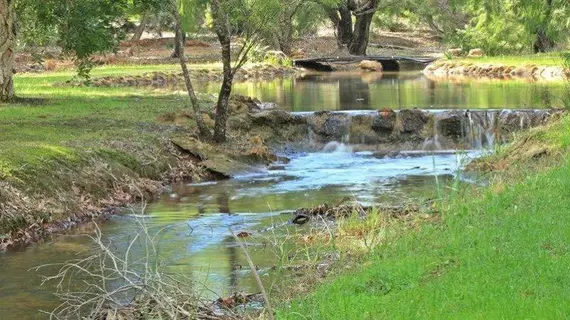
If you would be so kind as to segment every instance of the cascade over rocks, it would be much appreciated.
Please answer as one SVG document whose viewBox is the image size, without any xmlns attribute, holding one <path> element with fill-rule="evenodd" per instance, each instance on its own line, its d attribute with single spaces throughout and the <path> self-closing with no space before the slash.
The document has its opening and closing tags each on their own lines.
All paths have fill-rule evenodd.
<svg viewBox="0 0 570 320">
<path fill-rule="evenodd" d="M 315 148 L 321 148 L 328 143 L 334 141 L 358 145 L 365 149 L 415 150 L 476 149 L 493 146 L 496 141 L 504 142 L 512 132 L 546 124 L 550 118 L 562 114 L 564 110 L 466 110 L 436 111 L 409 109 L 397 111 L 389 109 L 377 111 L 345 111 L 289 112 L 279 109 L 262 110 L 258 101 L 246 101 L 248 107 L 236 108 L 241 112 L 234 112 L 229 120 L 230 128 L 241 130 L 258 136 L 271 145 L 297 144 Z"/>
</svg>

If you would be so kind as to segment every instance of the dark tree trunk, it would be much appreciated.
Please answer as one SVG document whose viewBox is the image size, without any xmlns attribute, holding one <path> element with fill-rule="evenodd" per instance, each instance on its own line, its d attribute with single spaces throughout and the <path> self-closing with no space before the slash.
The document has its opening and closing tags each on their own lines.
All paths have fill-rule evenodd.
<svg viewBox="0 0 570 320">
<path fill-rule="evenodd" d="M 175 31 L 176 35 L 175 38 L 176 42 L 175 45 L 183 74 L 188 95 L 191 101 L 194 117 L 201 137 L 205 139 L 211 139 L 211 133 L 205 124 L 203 118 L 199 102 L 194 90 L 186 63 L 184 51 L 185 47 L 182 41 L 184 37 L 181 27 L 181 19 L 177 7 L 174 5 L 173 13 L 175 20 Z"/>
<path fill-rule="evenodd" d="M 280 34 L 278 35 L 279 49 L 288 56 L 291 55 L 292 51 L 293 34 L 292 17 L 288 18 L 290 19 L 284 18 L 287 20 L 282 21 Z"/>
<path fill-rule="evenodd" d="M 357 15 L 354 30 L 354 34 L 352 40 L 349 45 L 349 52 L 354 55 L 366 55 L 366 53 L 369 41 L 370 27 L 375 11 L 371 11 L 373 12 L 369 12 Z"/>
<path fill-rule="evenodd" d="M 141 39 L 144 32 L 148 23 L 149 18 L 149 14 L 150 13 L 146 12 L 142 15 L 140 23 L 136 29 L 134 34 L 131 40 L 133 41 L 137 41 Z"/>
<path fill-rule="evenodd" d="M 14 96 L 13 72 L 14 56 L 14 48 L 16 37 L 14 0 L 0 0 L 0 101 L 6 101 L 11 100 Z"/>
<path fill-rule="evenodd" d="M 535 42 L 533 46 L 535 53 L 542 53 L 550 51 L 554 48 L 555 42 L 547 33 L 548 25 L 550 21 L 553 8 L 552 0 L 546 0 L 546 10 L 544 19 L 542 24 L 537 31 L 537 37 Z"/>
<path fill-rule="evenodd" d="M 554 48 L 555 44 L 555 43 L 546 33 L 543 29 L 540 29 L 537 33 L 537 38 L 535 42 L 533 47 L 535 53 L 544 53 L 550 51 Z"/>
<path fill-rule="evenodd" d="M 234 74 L 231 64 L 231 30 L 228 16 L 220 6 L 219 0 L 212 0 L 212 14 L 216 34 L 221 45 L 223 68 L 223 78 L 222 85 L 220 90 L 216 108 L 216 113 L 214 135 L 214 141 L 218 143 L 222 143 L 226 141 L 226 134 L 228 111 L 228 106 L 229 98 L 231 94 Z"/>
<path fill-rule="evenodd" d="M 338 9 L 340 18 L 339 23 L 337 30 L 338 36 L 340 41 L 343 45 L 347 45 L 351 42 L 353 38 L 353 34 L 352 15 L 350 11 L 345 4 Z"/>
<path fill-rule="evenodd" d="M 352 16 L 350 11 L 345 4 L 341 4 L 338 8 L 334 9 L 329 9 L 328 12 L 329 17 L 335 27 L 337 42 L 340 49 L 348 45 L 352 41 L 353 35 Z"/>
</svg>

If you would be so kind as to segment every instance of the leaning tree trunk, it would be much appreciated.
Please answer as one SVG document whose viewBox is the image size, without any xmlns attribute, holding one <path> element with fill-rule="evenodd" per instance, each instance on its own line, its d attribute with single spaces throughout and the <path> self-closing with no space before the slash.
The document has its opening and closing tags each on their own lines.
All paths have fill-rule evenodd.
<svg viewBox="0 0 570 320">
<path fill-rule="evenodd" d="M 231 34 L 229 18 L 220 6 L 219 0 L 212 0 L 211 10 L 216 34 L 221 45 L 221 49 L 223 66 L 223 82 L 219 94 L 216 109 L 216 113 L 214 133 L 214 141 L 218 143 L 222 143 L 226 141 L 226 134 L 228 111 L 228 106 L 229 98 L 231 94 L 234 74 L 231 64 Z"/>
<path fill-rule="evenodd" d="M 149 16 L 150 16 L 148 12 L 144 12 L 141 18 L 140 24 L 139 25 L 136 29 L 134 34 L 131 40 L 134 41 L 139 41 L 142 37 L 143 34 L 145 30 L 149 20 Z"/>
<path fill-rule="evenodd" d="M 16 38 L 14 0 L 0 0 L 0 101 L 6 101 L 11 100 L 14 96 L 13 74 L 14 52 L 14 47 Z"/>
<path fill-rule="evenodd" d="M 185 58 L 184 50 L 185 46 L 181 43 L 183 40 L 180 14 L 175 6 L 173 10 L 173 14 L 175 19 L 176 44 L 177 53 L 183 74 L 188 95 L 191 101 L 194 117 L 198 127 L 200 136 L 205 139 L 211 139 L 211 133 L 205 124 L 203 118 L 199 102 L 194 90 L 186 63 Z"/>
<path fill-rule="evenodd" d="M 175 34 L 174 45 L 174 50 L 171 55 L 171 58 L 180 58 L 179 54 L 180 52 L 184 52 L 184 48 L 186 43 L 186 35 L 185 33 L 181 31 L 180 33 L 176 32 Z"/>
</svg>

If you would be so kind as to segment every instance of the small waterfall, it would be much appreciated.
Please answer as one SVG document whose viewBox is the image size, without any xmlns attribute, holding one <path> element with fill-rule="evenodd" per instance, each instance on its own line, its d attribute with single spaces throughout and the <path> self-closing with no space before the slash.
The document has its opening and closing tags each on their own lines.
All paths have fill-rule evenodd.
<svg viewBox="0 0 570 320">
<path fill-rule="evenodd" d="M 377 111 L 328 111 L 293 113 L 293 120 L 285 125 L 297 126 L 298 130 L 302 130 L 307 133 L 305 140 L 311 147 L 321 149 L 326 143 L 335 142 L 326 147 L 324 151 L 331 152 L 338 150 L 339 144 L 356 145 L 360 150 L 368 148 L 397 148 L 401 149 L 433 151 L 451 149 L 493 149 L 496 145 L 506 142 L 511 133 L 545 124 L 551 116 L 564 112 L 555 110 L 431 110 L 410 109 L 397 111 L 388 109 Z M 285 124 L 277 121 L 272 128 L 280 127 Z"/>
<path fill-rule="evenodd" d="M 433 151 L 442 150 L 442 146 L 440 142 L 440 134 L 439 127 L 440 129 L 439 122 L 439 118 L 435 114 L 430 117 L 432 124 L 432 133 L 431 137 L 426 137 L 426 138 L 422 147 L 422 150 L 428 150 Z"/>
<path fill-rule="evenodd" d="M 340 142 L 333 141 L 328 143 L 323 147 L 322 151 L 326 153 L 352 153 L 353 149 L 350 146 Z"/>
<path fill-rule="evenodd" d="M 500 132 L 500 117 L 497 116 L 499 112 L 493 111 L 487 111 L 477 112 L 467 111 L 466 114 L 467 121 L 465 121 L 462 130 L 472 148 L 477 150 L 494 148 L 496 139 Z"/>
</svg>

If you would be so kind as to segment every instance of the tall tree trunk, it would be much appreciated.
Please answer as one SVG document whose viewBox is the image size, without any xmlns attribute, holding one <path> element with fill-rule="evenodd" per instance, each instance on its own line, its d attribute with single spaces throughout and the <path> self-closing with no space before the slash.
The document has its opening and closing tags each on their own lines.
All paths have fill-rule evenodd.
<svg viewBox="0 0 570 320">
<path fill-rule="evenodd" d="M 139 41 L 142 37 L 143 34 L 145 30 L 149 20 L 149 16 L 150 16 L 148 12 L 144 12 L 141 17 L 141 20 L 137 28 L 136 29 L 134 34 L 131 40 L 134 41 Z"/>
<path fill-rule="evenodd" d="M 547 35 L 545 29 L 541 29 L 537 31 L 537 37 L 535 42 L 533 46 L 535 54 L 536 53 L 544 53 L 550 51 L 554 48 L 555 44 L 555 42 Z"/>
<path fill-rule="evenodd" d="M 184 49 L 182 32 L 180 15 L 176 6 L 174 6 L 173 13 L 175 20 L 176 43 L 177 55 L 179 59 L 185 82 L 186 87 L 191 103 L 195 120 L 198 127 L 200 136 L 205 139 L 211 139 L 211 132 L 207 127 L 204 122 L 200 105 L 199 101 L 195 93 L 190 77 L 188 69 L 186 64 L 185 57 Z"/>
<path fill-rule="evenodd" d="M 552 5 L 553 0 L 546 0 L 546 4 L 544 19 L 541 24 L 537 31 L 537 37 L 533 46 L 535 53 L 543 53 L 549 51 L 553 49 L 555 45 L 555 41 L 549 36 L 547 32 L 550 21 L 553 8 L 553 3 Z"/>
<path fill-rule="evenodd" d="M 371 23 L 375 13 L 378 6 L 378 0 L 369 0 L 363 7 L 359 8 L 354 12 L 356 19 L 354 28 L 354 32 L 352 40 L 349 45 L 349 53 L 356 55 L 366 55 L 366 53 L 369 41 L 370 29 Z"/>
<path fill-rule="evenodd" d="M 351 43 L 353 37 L 353 33 L 352 16 L 350 11 L 345 4 L 341 4 L 337 9 L 331 9 L 327 10 L 329 17 L 333 24 L 335 28 L 337 41 L 338 45 L 341 49 Z"/>
<path fill-rule="evenodd" d="M 231 64 L 231 30 L 228 16 L 221 6 L 218 0 L 212 0 L 212 15 L 214 22 L 215 31 L 218 37 L 221 47 L 223 67 L 223 80 L 218 99 L 216 109 L 216 113 L 214 135 L 214 141 L 218 143 L 222 143 L 226 141 L 227 137 L 226 134 L 228 111 L 228 106 L 229 98 L 231 94 L 234 74 Z"/>
<path fill-rule="evenodd" d="M 278 36 L 279 48 L 282 52 L 289 56 L 292 52 L 292 48 L 293 34 L 292 16 L 288 17 L 284 17 L 281 23 L 281 30 Z"/>
<path fill-rule="evenodd" d="M 16 38 L 15 17 L 15 12 L 14 8 L 15 0 L 0 0 L 0 101 L 7 101 L 14 98 L 13 72 L 14 52 L 14 47 Z"/>
</svg>

